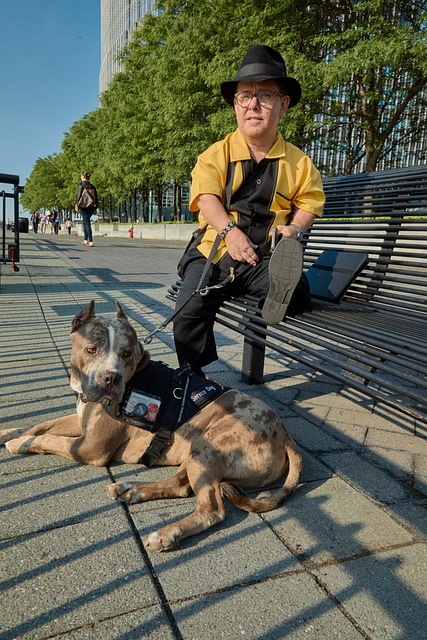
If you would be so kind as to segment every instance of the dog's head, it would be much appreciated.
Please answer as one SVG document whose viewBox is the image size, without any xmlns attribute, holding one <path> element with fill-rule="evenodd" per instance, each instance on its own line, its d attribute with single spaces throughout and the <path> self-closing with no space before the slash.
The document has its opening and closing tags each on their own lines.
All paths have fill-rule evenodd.
<svg viewBox="0 0 427 640">
<path fill-rule="evenodd" d="M 137 338 L 136 332 L 129 322 L 120 304 L 116 301 L 117 315 L 111 318 L 95 315 L 95 304 L 92 300 L 73 320 L 71 330 L 72 345 L 71 356 L 71 375 L 70 384 L 73 390 L 81 395 L 83 401 L 98 402 L 104 399 L 120 403 L 124 394 L 126 384 L 136 370 L 144 367 L 150 359 L 149 353 L 145 351 Z"/>
</svg>

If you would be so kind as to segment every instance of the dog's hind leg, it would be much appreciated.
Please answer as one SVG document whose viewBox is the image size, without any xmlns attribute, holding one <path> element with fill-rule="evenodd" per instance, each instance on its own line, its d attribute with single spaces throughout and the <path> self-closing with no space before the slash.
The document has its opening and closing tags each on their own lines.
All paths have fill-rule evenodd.
<svg viewBox="0 0 427 640">
<path fill-rule="evenodd" d="M 159 551 L 174 549 L 182 539 L 201 532 L 224 520 L 225 516 L 225 511 L 221 495 L 220 484 L 217 471 L 212 471 L 193 458 L 189 463 L 187 469 L 188 477 L 196 497 L 196 509 L 192 514 L 181 520 L 152 533 L 144 542 L 145 546 L 152 550 Z"/>
</svg>

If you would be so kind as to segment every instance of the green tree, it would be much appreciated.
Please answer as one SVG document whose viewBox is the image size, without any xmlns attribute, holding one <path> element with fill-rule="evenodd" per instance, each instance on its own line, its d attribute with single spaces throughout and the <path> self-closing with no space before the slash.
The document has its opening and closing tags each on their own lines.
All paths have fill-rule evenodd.
<svg viewBox="0 0 427 640">
<path fill-rule="evenodd" d="M 375 170 L 380 160 L 391 156 L 395 149 L 409 141 L 416 142 L 426 134 L 424 116 L 427 105 L 427 50 L 426 31 L 427 3 L 403 0 L 366 0 L 362 1 L 339 1 L 336 5 L 319 2 L 310 5 L 323 28 L 314 41 L 325 56 L 325 86 L 327 93 L 325 121 L 329 127 L 323 139 L 328 146 L 335 139 L 347 158 L 347 173 L 352 172 L 363 160 L 367 171 Z"/>
<path fill-rule="evenodd" d="M 38 158 L 35 163 L 30 175 L 25 184 L 25 188 L 23 193 L 20 197 L 20 202 L 24 208 L 33 211 L 44 208 L 49 208 L 62 209 L 61 193 L 63 186 L 62 177 L 59 168 L 58 155 L 51 155 L 44 158 Z"/>
</svg>

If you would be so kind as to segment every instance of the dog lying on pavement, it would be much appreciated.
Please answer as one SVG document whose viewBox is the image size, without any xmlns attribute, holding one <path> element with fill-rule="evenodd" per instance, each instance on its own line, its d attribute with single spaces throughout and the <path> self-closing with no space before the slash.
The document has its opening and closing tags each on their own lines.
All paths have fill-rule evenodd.
<svg viewBox="0 0 427 640">
<path fill-rule="evenodd" d="M 233 389 L 223 390 L 219 385 L 188 374 L 185 384 L 197 383 L 191 397 L 197 402 L 212 388 L 215 397 L 187 419 L 184 409 L 180 409 L 181 425 L 171 433 L 150 461 L 162 466 L 179 466 L 176 475 L 167 480 L 145 483 L 114 483 L 107 488 L 110 497 L 128 504 L 164 498 L 187 497 L 195 492 L 196 508 L 192 514 L 151 534 L 144 543 L 147 548 L 159 551 L 172 549 L 183 539 L 207 529 L 225 518 L 222 492 L 238 507 L 251 512 L 263 512 L 277 508 L 297 487 L 302 467 L 300 453 L 275 412 L 260 400 Z M 73 319 L 71 330 L 72 345 L 70 385 L 77 395 L 77 413 L 24 429 L 8 429 L 0 432 L 0 444 L 5 444 L 9 452 L 14 454 L 51 453 L 60 455 L 80 463 L 105 466 L 111 461 L 133 464 L 141 462 L 154 445 L 155 438 L 164 431 L 164 427 L 157 428 L 154 423 L 161 404 L 156 395 L 136 393 L 137 402 L 126 392 L 126 384 L 142 372 L 149 371 L 150 356 L 140 343 L 120 304 L 116 302 L 117 316 L 110 318 L 95 315 L 95 305 L 94 300 Z M 287 470 L 287 476 L 281 488 L 272 491 L 269 496 L 256 499 L 247 498 L 239 489 L 268 487 L 280 480 Z M 138 426 L 138 413 L 143 413 L 151 431 Z M 179 398 L 184 394 L 178 384 L 172 393 Z M 123 409 L 123 400 L 128 396 L 127 408 Z"/>
</svg>

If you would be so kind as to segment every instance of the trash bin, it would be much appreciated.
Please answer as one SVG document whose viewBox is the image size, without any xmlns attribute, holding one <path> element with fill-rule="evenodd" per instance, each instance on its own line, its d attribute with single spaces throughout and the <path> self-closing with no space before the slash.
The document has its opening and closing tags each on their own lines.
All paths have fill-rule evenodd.
<svg viewBox="0 0 427 640">
<path fill-rule="evenodd" d="M 29 218 L 19 217 L 19 232 L 26 233 L 30 232 L 29 231 Z"/>
</svg>

